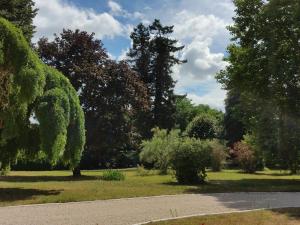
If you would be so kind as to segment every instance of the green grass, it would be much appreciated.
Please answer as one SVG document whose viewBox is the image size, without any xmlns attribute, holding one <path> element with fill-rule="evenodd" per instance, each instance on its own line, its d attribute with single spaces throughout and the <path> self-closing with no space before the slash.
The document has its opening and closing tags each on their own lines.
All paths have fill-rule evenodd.
<svg viewBox="0 0 300 225">
<path fill-rule="evenodd" d="M 82 171 L 84 177 L 77 179 L 72 178 L 70 171 L 21 172 L 11 172 L 7 177 L 0 177 L 0 206 L 40 203 L 80 201 L 88 200 L 120 198 L 171 194 L 194 193 L 252 191 L 300 191 L 300 175 L 296 175 L 290 176 L 286 173 L 278 171 L 268 171 L 255 174 L 244 174 L 233 170 L 216 173 L 208 172 L 208 184 L 196 186 L 197 185 L 178 185 L 175 179 L 171 175 L 159 176 L 161 175 L 138 176 L 135 170 L 122 170 L 126 177 L 124 181 L 104 181 L 100 179 L 104 171 Z"/>
<path fill-rule="evenodd" d="M 238 213 L 219 215 L 215 215 L 189 218 L 155 223 L 151 223 L 148 225 L 300 225 L 300 208 L 289 208 L 291 209 L 270 210 L 258 211 L 243 213 Z"/>
</svg>

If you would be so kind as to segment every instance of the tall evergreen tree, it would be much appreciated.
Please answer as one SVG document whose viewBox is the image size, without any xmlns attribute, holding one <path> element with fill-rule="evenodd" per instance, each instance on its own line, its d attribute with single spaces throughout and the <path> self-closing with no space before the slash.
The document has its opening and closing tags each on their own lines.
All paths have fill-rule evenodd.
<svg viewBox="0 0 300 225">
<path fill-rule="evenodd" d="M 6 19 L 14 24 L 21 29 L 27 41 L 30 43 L 34 33 L 35 27 L 33 24 L 33 20 L 36 15 L 38 10 L 34 8 L 35 4 L 33 0 L 1 0 L 0 3 L 0 17 L 2 17 Z"/>
<path fill-rule="evenodd" d="M 175 124 L 175 120 L 174 116 L 175 110 L 175 99 L 174 90 L 175 82 L 172 77 L 172 68 L 174 65 L 186 62 L 177 58 L 176 54 L 184 48 L 184 46 L 177 46 L 178 41 L 169 37 L 173 32 L 173 26 L 163 26 L 159 20 L 156 20 L 146 28 L 143 24 L 139 24 L 131 35 L 133 45 L 128 55 L 133 67 L 138 73 L 146 85 L 147 86 L 151 104 L 150 111 L 150 123 L 148 123 L 148 130 L 156 126 L 165 129 L 171 129 Z"/>
<path fill-rule="evenodd" d="M 141 23 L 134 29 L 130 36 L 132 40 L 132 47 L 128 54 L 129 60 L 128 60 L 133 70 L 136 71 L 140 78 L 143 82 L 147 88 L 147 98 L 148 104 L 153 105 L 153 98 L 152 98 L 154 91 L 153 79 L 151 75 L 150 66 L 151 61 L 150 40 L 150 32 L 149 27 L 147 27 Z M 151 109 L 150 107 L 148 110 L 141 111 L 140 113 L 136 115 L 136 124 L 143 138 L 149 138 L 151 135 L 151 128 L 153 127 L 153 123 Z"/>
</svg>

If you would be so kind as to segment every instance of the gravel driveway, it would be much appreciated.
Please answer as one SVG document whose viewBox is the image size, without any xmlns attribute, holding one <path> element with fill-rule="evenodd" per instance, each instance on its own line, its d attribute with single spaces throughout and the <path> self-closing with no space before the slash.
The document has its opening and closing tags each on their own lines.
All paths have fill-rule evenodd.
<svg viewBox="0 0 300 225">
<path fill-rule="evenodd" d="M 300 193 L 221 193 L 219 194 L 193 194 L 166 196 L 110 200 L 71 203 L 34 205 L 22 206 L 0 207 L 0 224 L 3 225 L 130 225 L 147 221 L 174 217 L 178 217 L 199 214 L 207 214 L 251 209 L 266 208 L 291 207 L 300 207 Z"/>
</svg>

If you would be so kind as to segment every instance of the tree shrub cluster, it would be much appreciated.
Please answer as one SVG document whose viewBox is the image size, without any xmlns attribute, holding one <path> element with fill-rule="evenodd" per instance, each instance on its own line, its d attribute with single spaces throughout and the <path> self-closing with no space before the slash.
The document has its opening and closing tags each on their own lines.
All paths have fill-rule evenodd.
<svg viewBox="0 0 300 225">
<path fill-rule="evenodd" d="M 290 169 L 291 173 L 296 173 L 299 169 L 300 140 L 299 136 L 300 132 L 299 114 L 300 116 L 299 98 L 300 94 L 299 81 L 300 56 L 299 37 L 300 26 L 299 23 L 299 13 L 300 3 L 296 0 L 271 0 L 269 1 L 257 0 L 248 1 L 244 0 L 235 0 L 234 3 L 236 7 L 234 22 L 229 28 L 233 38 L 232 44 L 228 46 L 228 55 L 227 59 L 229 63 L 226 69 L 217 76 L 219 80 L 229 92 L 228 101 L 234 94 L 237 98 L 237 101 L 232 102 L 232 108 L 227 107 L 227 113 L 238 119 L 242 123 L 245 130 L 239 130 L 238 136 L 229 139 L 239 141 L 243 133 L 249 133 L 255 136 L 256 142 L 256 148 L 265 158 L 268 164 L 278 165 L 282 168 L 286 168 Z M 237 108 L 240 114 L 234 114 L 234 108 Z"/>
<path fill-rule="evenodd" d="M 225 151 L 226 151 L 225 147 L 219 142 L 215 140 L 214 141 L 202 140 L 180 135 L 179 130 L 173 130 L 169 131 L 156 128 L 153 130 L 154 134 L 152 139 L 143 142 L 142 147 L 143 145 L 142 151 L 140 154 L 140 159 L 143 164 L 152 165 L 163 174 L 167 173 L 169 168 L 170 169 L 174 170 L 178 182 L 183 183 L 199 183 L 204 182 L 206 175 L 206 167 L 212 167 L 216 170 L 220 170 L 225 159 L 226 155 Z"/>
</svg>

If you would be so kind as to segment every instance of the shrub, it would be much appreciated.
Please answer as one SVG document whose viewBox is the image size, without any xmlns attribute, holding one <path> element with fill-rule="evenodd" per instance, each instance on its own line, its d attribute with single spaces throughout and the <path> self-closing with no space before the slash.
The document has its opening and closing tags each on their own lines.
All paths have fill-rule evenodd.
<svg viewBox="0 0 300 225">
<path fill-rule="evenodd" d="M 234 144 L 234 150 L 236 157 L 236 159 L 239 165 L 244 172 L 249 173 L 254 173 L 256 170 L 256 162 L 255 155 L 253 150 L 247 143 L 243 142 L 238 142 Z"/>
<path fill-rule="evenodd" d="M 211 164 L 212 170 L 216 172 L 221 171 L 223 167 L 227 156 L 226 152 L 226 148 L 223 144 L 216 140 L 215 140 L 210 143 L 212 149 L 211 152 Z"/>
<path fill-rule="evenodd" d="M 176 145 L 180 142 L 179 131 L 180 130 L 172 130 L 169 132 L 166 130 L 161 130 L 157 128 L 155 128 L 153 137 L 151 140 L 145 141 L 142 144 L 142 151 L 140 154 L 140 160 L 142 163 L 155 165 L 154 166 L 154 168 L 159 169 L 161 174 L 167 174 L 168 169 L 170 166 L 170 154 L 173 150 Z"/>
<path fill-rule="evenodd" d="M 200 114 L 200 115 L 194 118 L 187 127 L 186 132 L 187 135 L 192 138 L 207 139 L 211 139 L 216 138 L 218 130 L 217 125 L 217 120 L 212 116 L 208 114 Z"/>
<path fill-rule="evenodd" d="M 171 155 L 170 159 L 173 170 L 174 168 L 176 178 L 179 183 L 186 184 L 203 183 L 206 177 L 206 167 L 209 165 L 210 153 L 211 148 L 208 142 L 204 141 L 197 140 L 193 138 L 184 138 L 174 149 Z"/>
<path fill-rule="evenodd" d="M 248 135 L 244 135 L 243 139 L 245 139 L 243 141 L 235 143 L 233 147 L 233 152 L 237 162 L 240 167 L 244 172 L 249 173 L 253 173 L 259 170 L 263 170 L 264 166 L 263 157 L 260 150 L 256 143 L 256 138 L 252 135 L 246 134 Z"/>
<path fill-rule="evenodd" d="M 143 165 L 138 165 L 137 170 L 137 175 L 140 176 L 151 176 L 155 174 L 155 171 L 147 169 L 145 169 Z"/>
<path fill-rule="evenodd" d="M 0 162 L 0 176 L 7 176 L 9 173 L 11 168 L 9 163 L 5 164 Z"/>
<path fill-rule="evenodd" d="M 125 180 L 125 175 L 121 172 L 117 170 L 116 170 L 108 169 L 110 170 L 106 170 L 103 174 L 101 178 L 102 180 L 111 181 L 120 181 Z"/>
</svg>

